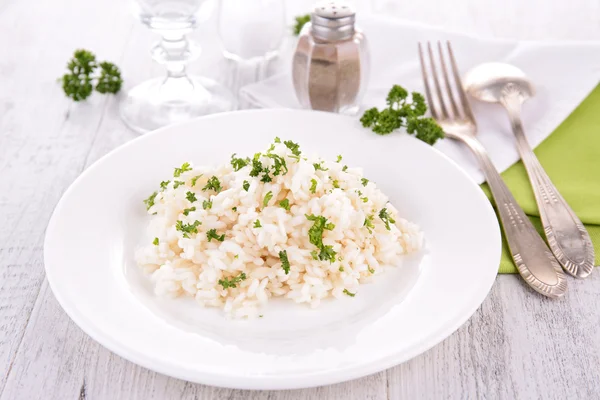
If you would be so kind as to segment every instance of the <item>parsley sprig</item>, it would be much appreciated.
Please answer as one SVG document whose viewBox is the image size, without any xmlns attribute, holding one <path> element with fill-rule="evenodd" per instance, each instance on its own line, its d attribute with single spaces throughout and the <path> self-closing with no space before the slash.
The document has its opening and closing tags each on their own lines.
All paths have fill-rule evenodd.
<svg viewBox="0 0 600 400">
<path fill-rule="evenodd" d="M 279 256 L 282 264 L 282 267 L 286 275 L 289 274 L 290 268 L 290 263 L 288 259 L 287 251 L 285 250 L 279 252 Z"/>
<path fill-rule="evenodd" d="M 389 215 L 387 211 L 387 208 L 383 208 L 379 213 L 379 217 L 385 224 L 387 230 L 391 230 L 390 225 L 390 223 L 394 224 L 396 221 L 390 216 Z"/>
<path fill-rule="evenodd" d="M 386 135 L 401 127 L 405 127 L 407 132 L 414 135 L 419 139 L 431 145 L 432 145 L 439 139 L 444 137 L 444 133 L 440 126 L 432 118 L 424 117 L 427 107 L 423 95 L 417 92 L 412 92 L 410 102 L 408 96 L 408 91 L 399 85 L 394 85 L 388 94 L 386 101 L 388 107 L 380 111 L 376 108 L 367 109 L 360 120 L 363 126 L 371 129 L 376 133 L 382 135 Z"/>
<path fill-rule="evenodd" d="M 295 22 L 293 30 L 294 35 L 297 36 L 299 35 L 301 31 L 305 24 L 311 21 L 311 18 L 310 14 L 305 15 L 296 16 L 295 18 Z"/>
<path fill-rule="evenodd" d="M 179 220 L 176 223 L 176 230 L 183 232 L 183 237 L 186 238 L 190 238 L 189 234 L 194 233 L 199 233 L 197 227 L 202 224 L 200 223 L 202 222 L 196 220 L 193 224 L 186 224 Z"/>
<path fill-rule="evenodd" d="M 94 54 L 87 50 L 80 49 L 75 51 L 73 57 L 67 64 L 68 73 L 64 74 L 60 80 L 65 95 L 76 101 L 84 100 L 91 95 L 94 89 L 98 92 L 104 94 L 109 93 L 116 94 L 121 88 L 123 82 L 119 68 L 112 63 L 106 61 L 98 63 Z M 100 68 L 99 75 L 96 71 Z"/>
</svg>

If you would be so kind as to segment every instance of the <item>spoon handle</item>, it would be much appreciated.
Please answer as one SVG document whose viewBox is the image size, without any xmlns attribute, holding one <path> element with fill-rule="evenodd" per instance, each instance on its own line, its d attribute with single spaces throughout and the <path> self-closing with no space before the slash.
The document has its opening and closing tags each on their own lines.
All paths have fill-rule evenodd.
<svg viewBox="0 0 600 400">
<path fill-rule="evenodd" d="M 525 136 L 520 113 L 521 101 L 518 96 L 509 93 L 505 97 L 503 103 L 508 112 L 513 131 L 516 137 L 517 147 L 529 177 L 540 213 L 541 219 L 546 237 L 553 253 L 565 270 L 574 277 L 581 278 L 586 278 L 593 270 L 595 258 L 594 249 L 589 234 L 582 223 L 551 181 L 535 155 Z"/>
<path fill-rule="evenodd" d="M 483 145 L 473 137 L 462 135 L 455 137 L 462 141 L 471 149 L 478 160 L 492 193 L 498 212 L 500 221 L 513 259 L 521 276 L 534 290 L 548 297 L 555 298 L 563 296 L 567 289 L 566 278 L 555 258 L 544 241 L 516 201 L 500 176 L 489 157 Z"/>
</svg>

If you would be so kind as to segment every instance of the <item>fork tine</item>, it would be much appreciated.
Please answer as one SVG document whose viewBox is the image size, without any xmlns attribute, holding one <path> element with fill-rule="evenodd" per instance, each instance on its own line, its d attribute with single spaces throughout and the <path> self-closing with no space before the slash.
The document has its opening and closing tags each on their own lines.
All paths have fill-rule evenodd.
<svg viewBox="0 0 600 400">
<path fill-rule="evenodd" d="M 455 58 L 453 52 L 450 41 L 447 41 L 447 48 L 449 55 L 456 87 L 458 92 L 462 108 L 466 117 L 472 121 L 475 121 L 471 108 L 462 83 L 460 75 Z"/>
<path fill-rule="evenodd" d="M 419 41 L 418 46 L 419 57 L 421 66 L 422 77 L 424 85 L 427 102 L 428 103 L 431 114 L 434 119 L 439 119 L 439 115 L 436 104 L 434 103 L 430 87 L 426 66 L 424 60 L 423 51 L 421 43 Z"/>
<path fill-rule="evenodd" d="M 459 110 L 459 108 L 457 104 L 450 84 L 450 80 L 448 74 L 448 69 L 446 65 L 445 58 L 442 50 L 442 46 L 440 41 L 438 41 L 437 44 L 440 61 L 442 71 L 445 84 L 447 96 L 449 100 L 452 113 L 455 118 L 464 118 L 465 115 L 462 109 Z"/>
<path fill-rule="evenodd" d="M 429 41 L 427 45 L 431 68 L 435 87 L 438 97 L 440 105 L 442 115 L 441 116 L 445 119 L 449 117 L 449 113 L 448 113 L 441 89 L 440 82 L 439 84 L 438 74 L 433 55 L 431 44 Z"/>
</svg>

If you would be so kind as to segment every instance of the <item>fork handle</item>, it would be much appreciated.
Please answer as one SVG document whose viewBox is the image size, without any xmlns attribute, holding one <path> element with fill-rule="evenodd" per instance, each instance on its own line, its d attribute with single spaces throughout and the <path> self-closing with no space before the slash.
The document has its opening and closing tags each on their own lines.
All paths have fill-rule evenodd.
<svg viewBox="0 0 600 400">
<path fill-rule="evenodd" d="M 517 203 L 494 166 L 485 149 L 474 137 L 465 137 L 461 135 L 460 139 L 472 150 L 479 162 L 491 190 L 510 251 L 513 259 L 521 276 L 535 291 L 552 298 L 558 298 L 565 294 L 567 288 L 566 283 L 566 278 L 555 258 L 522 209 Z"/>
<path fill-rule="evenodd" d="M 509 114 L 513 131 L 516 137 L 517 147 L 529 177 L 540 213 L 541 219 L 550 248 L 557 259 L 567 272 L 576 278 L 585 278 L 593 271 L 595 258 L 594 249 L 589 235 L 581 221 L 555 187 L 535 155 L 525 136 L 520 115 L 520 100 L 510 97 L 504 104 Z"/>
</svg>

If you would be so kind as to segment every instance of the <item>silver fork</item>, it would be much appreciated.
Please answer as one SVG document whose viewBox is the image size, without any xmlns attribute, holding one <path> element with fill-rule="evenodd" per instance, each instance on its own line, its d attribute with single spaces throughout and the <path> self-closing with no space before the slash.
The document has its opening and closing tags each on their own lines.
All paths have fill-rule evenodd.
<svg viewBox="0 0 600 400">
<path fill-rule="evenodd" d="M 555 298 L 564 295 L 567 289 L 566 278 L 560 266 L 544 241 L 535 229 L 504 183 L 481 143 L 476 139 L 477 125 L 464 90 L 450 43 L 447 41 L 447 51 L 450 62 L 450 70 L 446 65 L 446 60 L 440 41 L 437 46 L 441 68 L 441 75 L 438 71 L 431 44 L 427 42 L 427 49 L 429 69 L 426 64 L 423 49 L 419 42 L 419 54 L 426 96 L 432 116 L 443 129 L 447 137 L 462 142 L 470 149 L 478 161 L 493 195 L 511 254 L 521 276 L 534 290 L 548 297 Z"/>
</svg>

